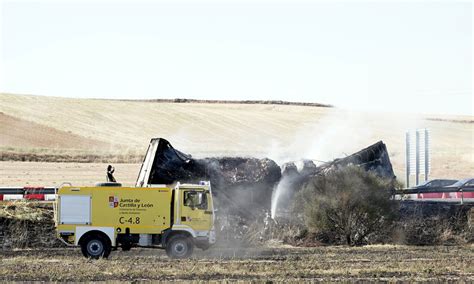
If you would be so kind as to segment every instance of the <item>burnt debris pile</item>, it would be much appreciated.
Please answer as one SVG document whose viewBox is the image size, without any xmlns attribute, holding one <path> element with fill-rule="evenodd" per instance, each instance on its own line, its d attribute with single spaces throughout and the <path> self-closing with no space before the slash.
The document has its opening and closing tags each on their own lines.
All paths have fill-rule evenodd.
<svg viewBox="0 0 474 284">
<path fill-rule="evenodd" d="M 385 178 L 395 178 L 395 176 L 386 146 L 382 141 L 380 141 L 347 157 L 335 160 L 323 166 L 318 168 L 319 169 L 325 171 L 332 168 L 337 167 L 342 167 L 350 165 L 356 165 L 361 167 L 368 171 L 374 172 L 379 176 Z"/>
<path fill-rule="evenodd" d="M 313 176 L 319 174 L 324 174 L 335 169 L 352 165 L 361 167 L 367 171 L 373 172 L 379 176 L 385 178 L 393 179 L 395 176 L 386 146 L 382 141 L 376 143 L 353 154 L 343 158 L 336 159 L 318 166 L 316 166 L 312 160 L 302 160 L 303 164 L 301 170 L 297 172 L 295 162 L 290 162 L 283 165 L 283 176 L 293 176 L 291 177 L 300 176 Z"/>
<path fill-rule="evenodd" d="M 164 139 L 160 139 L 153 166 L 151 170 L 149 182 L 152 184 L 171 184 L 178 181 L 182 183 L 195 183 L 203 180 L 207 180 L 211 181 L 213 193 L 216 197 L 217 207 L 241 213 L 241 214 L 248 213 L 248 209 L 254 208 L 256 209 L 264 207 L 269 209 L 271 200 L 269 197 L 272 193 L 273 187 L 277 184 L 281 177 L 280 167 L 272 160 L 266 158 L 262 159 L 254 158 L 232 157 L 224 157 L 196 159 L 173 148 L 169 142 Z"/>
<path fill-rule="evenodd" d="M 231 157 L 224 157 L 222 158 L 208 158 L 197 161 L 204 168 L 208 178 L 211 182 L 216 198 L 218 207 L 229 210 L 233 212 L 237 211 L 241 215 L 252 213 L 253 209 L 263 208 L 269 208 L 271 201 L 270 197 L 274 187 L 281 178 L 280 168 L 274 161 L 266 158 L 262 159 L 253 158 Z"/>
<path fill-rule="evenodd" d="M 273 189 L 279 184 L 291 189 L 285 191 L 285 196 L 281 196 L 282 201 L 291 199 L 292 193 L 296 191 L 311 177 L 318 174 L 322 174 L 335 168 L 351 165 L 358 165 L 369 171 L 372 171 L 383 177 L 395 178 L 395 177 L 385 144 L 381 141 L 349 156 L 318 166 L 312 160 L 302 160 L 302 167 L 298 170 L 294 162 L 284 163 L 281 168 L 272 160 L 267 158 L 261 159 L 249 157 L 223 157 L 196 159 L 191 156 L 173 148 L 171 144 L 165 139 L 160 139 L 153 166 L 151 170 L 149 182 L 153 184 L 171 184 L 178 181 L 182 183 L 194 183 L 204 180 L 210 180 L 212 185 L 218 209 L 236 211 L 241 214 L 248 214 L 253 210 L 270 209 Z"/>
</svg>

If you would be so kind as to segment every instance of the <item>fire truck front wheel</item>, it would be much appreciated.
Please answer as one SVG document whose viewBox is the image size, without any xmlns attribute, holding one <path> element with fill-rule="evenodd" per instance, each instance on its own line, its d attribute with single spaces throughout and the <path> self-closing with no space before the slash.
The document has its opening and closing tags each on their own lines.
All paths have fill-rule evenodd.
<svg viewBox="0 0 474 284">
<path fill-rule="evenodd" d="M 176 234 L 178 235 L 171 236 L 167 242 L 166 249 L 167 256 L 174 259 L 181 259 L 188 258 L 192 255 L 194 246 L 192 239 L 190 237 L 180 234 Z"/>
<path fill-rule="evenodd" d="M 85 237 L 85 238 L 81 243 L 81 250 L 84 256 L 88 258 L 97 259 L 102 258 L 100 257 L 107 258 L 111 251 L 111 246 L 107 239 L 100 235 L 93 234 Z"/>
</svg>

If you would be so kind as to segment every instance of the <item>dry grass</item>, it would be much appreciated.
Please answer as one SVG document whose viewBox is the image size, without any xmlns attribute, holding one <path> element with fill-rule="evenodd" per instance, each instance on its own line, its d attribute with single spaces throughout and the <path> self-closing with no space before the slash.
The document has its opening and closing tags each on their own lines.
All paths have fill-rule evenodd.
<svg viewBox="0 0 474 284">
<path fill-rule="evenodd" d="M 50 204 L 22 201 L 14 201 L 0 204 L 0 248 L 4 249 L 19 248 L 33 248 L 56 247 L 61 247 L 61 242 L 55 237 L 55 228 L 53 220 L 53 212 Z"/>
<path fill-rule="evenodd" d="M 368 280 L 387 281 L 474 281 L 474 251 L 472 246 L 456 247 L 417 247 L 395 246 L 369 246 L 359 247 L 278 248 L 269 249 L 247 248 L 224 249 L 212 248 L 206 253 L 198 252 L 194 259 L 178 261 L 167 259 L 162 250 L 138 249 L 129 252 L 115 251 L 108 260 L 89 261 L 83 258 L 78 249 L 2 251 L 0 255 L 1 264 L 0 271 L 0 281 L 26 281 L 38 280 L 43 281 L 103 281 L 120 280 L 124 281 L 141 280 L 247 280 L 299 281 L 306 280 L 343 281 L 364 281 Z"/>
</svg>

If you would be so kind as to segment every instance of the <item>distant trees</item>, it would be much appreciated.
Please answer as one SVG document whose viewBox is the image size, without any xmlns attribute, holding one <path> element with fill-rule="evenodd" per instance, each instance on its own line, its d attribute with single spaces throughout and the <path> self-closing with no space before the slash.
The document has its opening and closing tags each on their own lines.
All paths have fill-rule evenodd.
<svg viewBox="0 0 474 284">
<path fill-rule="evenodd" d="M 294 206 L 295 211 L 303 214 L 305 222 L 309 230 L 315 234 L 317 238 L 324 242 L 338 244 L 359 245 L 375 242 L 380 242 L 391 228 L 397 214 L 397 203 L 392 200 L 390 190 L 393 186 L 393 181 L 383 179 L 358 167 L 351 166 L 331 171 L 326 174 L 314 177 L 306 183 L 296 196 Z"/>
</svg>

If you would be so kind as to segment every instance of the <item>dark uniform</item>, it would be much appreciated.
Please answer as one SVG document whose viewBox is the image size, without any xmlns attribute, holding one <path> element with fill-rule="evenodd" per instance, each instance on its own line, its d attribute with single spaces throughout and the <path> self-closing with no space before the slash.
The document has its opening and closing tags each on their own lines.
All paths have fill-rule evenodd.
<svg viewBox="0 0 474 284">
<path fill-rule="evenodd" d="M 108 165 L 107 170 L 107 182 L 116 182 L 116 180 L 113 175 L 113 174 L 115 170 L 115 169 L 112 165 Z"/>
</svg>

